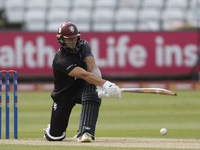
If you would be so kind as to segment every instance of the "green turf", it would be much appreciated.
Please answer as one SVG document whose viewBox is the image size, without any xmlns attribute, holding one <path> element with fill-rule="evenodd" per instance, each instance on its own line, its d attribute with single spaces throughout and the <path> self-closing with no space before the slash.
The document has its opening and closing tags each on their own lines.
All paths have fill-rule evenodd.
<svg viewBox="0 0 200 150">
<path fill-rule="evenodd" d="M 175 138 L 196 139 L 200 139 L 200 91 L 177 91 L 178 97 L 148 94 L 123 94 L 121 99 L 111 99 L 113 98 L 103 99 L 96 130 L 96 137 L 139 137 L 162 138 Z M 18 92 L 19 125 L 19 138 L 43 138 L 43 129 L 49 124 L 50 118 L 52 101 L 50 97 L 50 92 Z M 67 137 L 72 137 L 75 135 L 79 125 L 79 118 L 81 107 L 80 105 L 76 105 L 72 112 L 67 133 Z M 4 127 L 5 128 L 4 122 L 5 118 L 4 107 L 5 104 L 3 100 L 2 104 L 3 108 L 2 119 L 3 117 L 2 132 L 2 138 L 5 137 Z M 11 129 L 10 137 L 13 138 L 13 116 L 12 109 L 10 108 L 11 112 L 10 117 L 10 131 Z M 166 136 L 160 135 L 159 130 L 164 127 L 167 128 L 168 132 Z M 0 149 L 7 146 L 12 147 L 7 145 L 1 145 Z M 10 107 L 13 105 L 11 97 L 10 102 Z M 24 149 L 30 149 L 22 145 L 21 149 L 25 147 Z M 47 145 L 43 148 L 50 150 Z M 34 149 L 38 149 L 36 145 Z M 17 149 L 18 146 L 14 148 Z"/>
</svg>

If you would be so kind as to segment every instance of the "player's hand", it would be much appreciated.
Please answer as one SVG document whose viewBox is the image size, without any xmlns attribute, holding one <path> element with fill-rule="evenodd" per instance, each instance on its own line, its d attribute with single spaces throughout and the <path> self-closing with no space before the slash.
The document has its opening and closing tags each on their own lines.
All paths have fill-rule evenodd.
<svg viewBox="0 0 200 150">
<path fill-rule="evenodd" d="M 98 97 L 101 98 L 106 98 L 107 96 L 103 87 L 97 86 Z"/>
<path fill-rule="evenodd" d="M 121 91 L 119 87 L 113 83 L 112 83 L 108 81 L 107 80 L 103 87 L 105 88 L 105 92 L 108 97 L 119 98 L 121 98 Z"/>
<path fill-rule="evenodd" d="M 97 88 L 98 92 L 98 96 L 101 98 L 106 97 L 121 98 L 121 91 L 119 87 L 113 83 L 112 83 L 108 81 L 107 80 L 104 84 L 102 89 L 98 88 L 100 89 Z"/>
</svg>

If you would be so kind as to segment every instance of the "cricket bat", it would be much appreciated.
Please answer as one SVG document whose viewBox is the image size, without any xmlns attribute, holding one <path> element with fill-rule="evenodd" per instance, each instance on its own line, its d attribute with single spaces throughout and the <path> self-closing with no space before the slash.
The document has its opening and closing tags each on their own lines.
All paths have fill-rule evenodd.
<svg viewBox="0 0 200 150">
<path fill-rule="evenodd" d="M 166 95 L 173 96 L 177 96 L 177 93 L 172 92 L 172 91 L 160 88 L 121 88 L 121 91 L 124 93 L 144 93 L 157 94 Z"/>
</svg>

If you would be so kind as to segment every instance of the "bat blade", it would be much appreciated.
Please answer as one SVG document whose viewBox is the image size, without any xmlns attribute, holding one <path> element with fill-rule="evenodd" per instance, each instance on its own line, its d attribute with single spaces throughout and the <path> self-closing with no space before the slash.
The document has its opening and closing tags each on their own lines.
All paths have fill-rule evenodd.
<svg viewBox="0 0 200 150">
<path fill-rule="evenodd" d="M 173 96 L 177 96 L 177 93 L 172 92 L 172 91 L 160 88 L 121 88 L 121 91 L 127 93 L 146 93 L 155 94 L 168 95 Z"/>
</svg>

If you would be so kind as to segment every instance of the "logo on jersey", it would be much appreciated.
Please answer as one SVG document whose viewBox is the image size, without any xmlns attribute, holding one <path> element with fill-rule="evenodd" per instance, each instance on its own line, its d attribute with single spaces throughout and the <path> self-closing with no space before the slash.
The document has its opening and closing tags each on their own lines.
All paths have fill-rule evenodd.
<svg viewBox="0 0 200 150">
<path fill-rule="evenodd" d="M 72 67 L 76 66 L 76 64 L 72 64 L 65 69 L 68 70 Z"/>
<path fill-rule="evenodd" d="M 75 30 L 74 26 L 69 26 L 70 33 L 71 31 L 73 34 Z"/>
<path fill-rule="evenodd" d="M 53 108 L 55 112 L 57 108 L 57 105 L 54 101 Z"/>
</svg>

